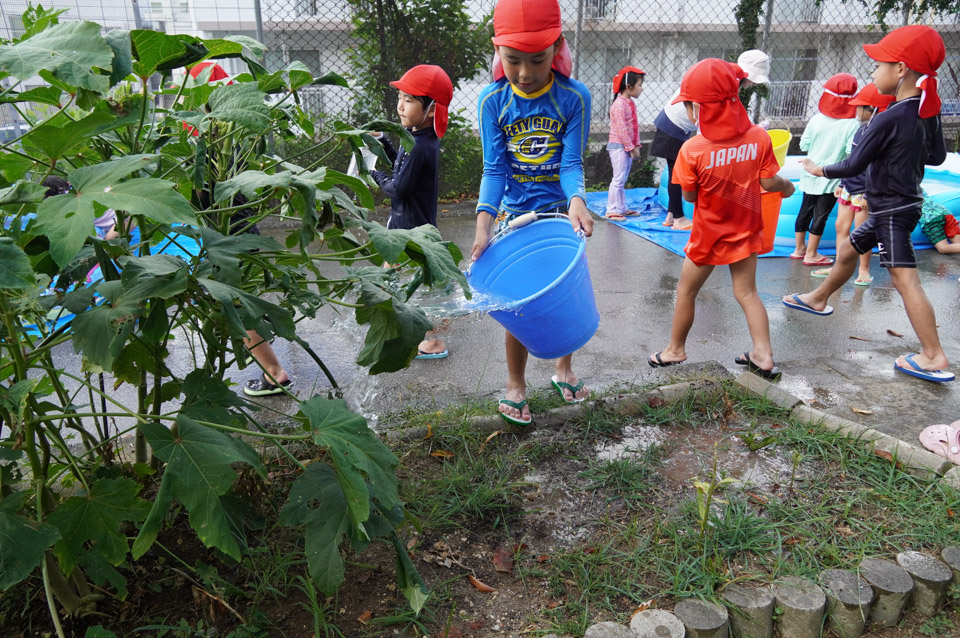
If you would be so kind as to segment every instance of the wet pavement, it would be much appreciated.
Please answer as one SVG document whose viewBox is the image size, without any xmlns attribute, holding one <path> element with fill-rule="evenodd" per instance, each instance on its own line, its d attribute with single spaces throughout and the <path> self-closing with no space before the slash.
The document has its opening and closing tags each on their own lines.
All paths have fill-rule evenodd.
<svg viewBox="0 0 960 638">
<path fill-rule="evenodd" d="M 849 283 L 829 301 L 836 309 L 831 317 L 819 317 L 787 309 L 779 302 L 783 294 L 809 290 L 819 281 L 810 277 L 811 268 L 785 258 L 764 258 L 758 266 L 758 287 L 769 314 L 775 357 L 784 374 L 782 386 L 811 405 L 913 442 L 923 426 L 960 419 L 960 381 L 941 386 L 895 373 L 892 362 L 900 353 L 915 352 L 918 344 L 886 270 L 873 263 L 874 284 L 865 289 Z M 682 258 L 599 219 L 586 248 L 601 321 L 597 334 L 574 358 L 574 369 L 590 388 L 598 390 L 646 383 L 655 377 L 645 358 L 666 346 Z M 471 313 L 449 319 L 443 335 L 451 354 L 446 360 L 415 361 L 407 370 L 371 377 L 353 363 L 363 341 L 350 310 L 341 317 L 327 308 L 319 319 L 302 321 L 298 329 L 330 369 L 354 407 L 371 418 L 410 406 L 437 408 L 453 402 L 501 396 L 506 380 L 503 329 L 492 318 Z M 689 362 L 718 361 L 737 374 L 743 370 L 733 364 L 734 357 L 751 347 L 744 318 L 733 296 L 728 269 L 719 266 L 702 290 L 687 347 Z M 918 253 L 922 281 L 936 311 L 944 348 L 956 371 L 960 371 L 960 350 L 956 338 L 960 331 L 960 256 L 946 256 L 927 249 Z M 332 388 L 314 361 L 299 346 L 278 339 L 274 349 L 294 379 L 296 394 L 302 399 Z M 476 219 L 471 215 L 442 214 L 439 226 L 443 238 L 455 242 L 466 255 L 472 242 Z M 529 385 L 549 388 L 554 362 L 530 358 L 527 371 Z M 183 338 L 174 341 L 170 366 L 183 373 L 190 368 L 190 351 Z M 68 345 L 58 356 L 65 367 L 81 364 Z M 135 405 L 133 389 L 123 386 L 111 396 Z M 253 367 L 231 375 L 238 384 L 258 374 Z M 262 399 L 267 407 L 287 407 L 284 397 Z M 852 408 L 873 412 L 859 415 Z"/>
</svg>

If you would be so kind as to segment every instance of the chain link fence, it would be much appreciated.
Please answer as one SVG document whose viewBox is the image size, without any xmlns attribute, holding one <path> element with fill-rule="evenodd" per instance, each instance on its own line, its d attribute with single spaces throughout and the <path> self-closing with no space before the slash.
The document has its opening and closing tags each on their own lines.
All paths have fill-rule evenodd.
<svg viewBox="0 0 960 638">
<path fill-rule="evenodd" d="M 599 150 L 608 133 L 608 110 L 613 97 L 610 80 L 623 65 L 639 66 L 647 72 L 643 93 L 636 100 L 642 139 L 650 140 L 655 116 L 677 88 L 684 71 L 699 59 L 714 56 L 734 61 L 744 48 L 735 15 L 740 2 L 736 0 L 560 0 L 566 36 L 574 59 L 574 76 L 589 86 L 593 97 L 591 136 Z M 306 64 L 317 75 L 332 71 L 353 78 L 366 71 L 351 67 L 350 51 L 356 47 L 351 3 L 341 0 L 77 0 L 47 0 L 52 6 L 68 10 L 62 19 L 94 20 L 108 29 L 145 28 L 210 38 L 239 33 L 261 40 L 269 49 L 263 64 L 275 70 L 296 59 Z M 878 40 L 882 33 L 871 10 L 876 0 L 751 0 L 760 11 L 755 44 L 771 56 L 771 73 L 767 94 L 750 111 L 757 120 L 768 119 L 772 126 L 800 131 L 816 110 L 823 82 L 838 71 L 852 73 L 863 83 L 869 82 L 873 64 L 862 51 L 862 44 Z M 933 25 L 945 38 L 948 56 L 939 74 L 946 128 L 955 131 L 960 122 L 960 15 L 909 15 L 910 22 Z M 304 106 L 314 114 L 352 118 L 356 94 L 347 88 L 313 87 L 303 93 Z M 476 127 L 476 99 L 490 75 L 485 72 L 458 85 L 451 109 Z M 4 0 L 0 5 L 0 38 L 11 39 L 24 33 L 20 15 L 27 7 L 26 0 Z M 465 10 L 478 23 L 493 10 L 496 0 L 466 0 Z M 17 114 L 7 107 L 0 112 L 0 126 L 5 130 L 22 123 Z M 890 14 L 885 18 L 892 27 L 904 23 L 903 14 Z M 404 0 L 372 0 L 376 3 L 403 5 Z M 227 60 L 227 72 L 236 73 L 242 68 Z"/>
</svg>

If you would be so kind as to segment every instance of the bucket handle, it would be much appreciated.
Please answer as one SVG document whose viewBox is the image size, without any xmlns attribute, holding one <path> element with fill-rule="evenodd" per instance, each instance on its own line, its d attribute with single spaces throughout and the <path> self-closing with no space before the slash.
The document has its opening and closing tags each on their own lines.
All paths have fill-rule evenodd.
<svg viewBox="0 0 960 638">
<path fill-rule="evenodd" d="M 494 234 L 488 242 L 487 247 L 501 239 L 507 234 L 513 231 L 528 225 L 540 219 L 557 218 L 567 218 L 567 214 L 552 212 L 542 213 L 530 212 L 516 217 L 508 222 L 507 228 L 501 230 Z M 585 232 L 581 229 L 575 232 L 579 239 L 585 240 Z M 471 274 L 473 263 L 472 262 L 464 274 L 467 276 Z"/>
</svg>

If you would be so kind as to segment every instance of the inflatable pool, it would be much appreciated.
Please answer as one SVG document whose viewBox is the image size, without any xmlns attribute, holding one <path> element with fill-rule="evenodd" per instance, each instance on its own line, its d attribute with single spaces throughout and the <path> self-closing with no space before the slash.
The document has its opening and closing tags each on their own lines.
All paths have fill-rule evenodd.
<svg viewBox="0 0 960 638">
<path fill-rule="evenodd" d="M 929 198 L 943 205 L 956 217 L 960 220 L 960 154 L 948 153 L 947 160 L 939 167 L 927 167 L 922 185 Z M 802 199 L 802 194 L 798 189 L 793 196 L 783 201 L 780 214 L 774 245 L 791 247 L 795 245 L 794 224 Z M 796 184 L 802 171 L 801 162 L 805 156 L 787 156 L 785 163 L 779 174 L 790 179 Z M 820 245 L 824 249 L 835 249 L 836 245 L 835 223 L 837 207 L 835 206 L 830 215 Z M 661 180 L 658 196 L 659 203 L 665 208 L 667 207 L 667 193 L 666 170 L 661 173 Z M 915 244 L 929 245 L 929 241 L 918 226 L 910 236 Z M 694 204 L 684 201 L 684 213 L 692 219 Z"/>
</svg>

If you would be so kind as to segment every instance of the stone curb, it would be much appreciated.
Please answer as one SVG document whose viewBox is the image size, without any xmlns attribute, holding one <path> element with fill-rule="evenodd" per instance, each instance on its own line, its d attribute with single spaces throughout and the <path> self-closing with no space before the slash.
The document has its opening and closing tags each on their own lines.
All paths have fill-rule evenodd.
<svg viewBox="0 0 960 638">
<path fill-rule="evenodd" d="M 753 374 L 743 373 L 734 383 L 750 392 L 766 399 L 781 407 L 792 409 L 791 417 L 801 422 L 817 426 L 860 441 L 878 455 L 896 462 L 908 473 L 931 480 L 941 476 L 940 484 L 960 490 L 960 468 L 946 459 L 915 445 L 846 419 L 820 411 L 805 404 L 798 398 L 773 384 Z"/>
<path fill-rule="evenodd" d="M 518 432 L 537 427 L 546 427 L 557 426 L 582 415 L 589 410 L 601 407 L 606 407 L 623 416 L 634 416 L 640 413 L 640 406 L 647 406 L 652 399 L 659 399 L 667 403 L 673 403 L 693 392 L 700 392 L 710 394 L 719 392 L 722 387 L 719 382 L 708 379 L 698 379 L 658 387 L 642 393 L 623 394 L 586 401 L 581 404 L 562 405 L 542 412 L 535 413 L 533 423 L 528 429 L 508 425 L 498 414 L 478 415 L 469 419 L 470 426 L 477 431 L 491 433 L 498 430 L 507 430 Z M 387 441 L 410 441 L 423 438 L 427 435 L 427 428 L 411 428 L 402 430 L 386 430 Z"/>
</svg>

